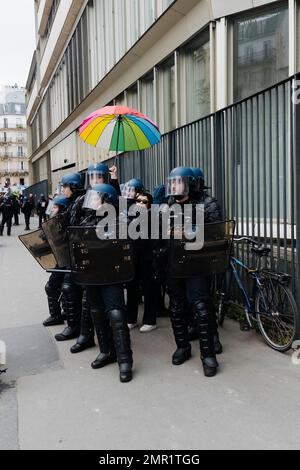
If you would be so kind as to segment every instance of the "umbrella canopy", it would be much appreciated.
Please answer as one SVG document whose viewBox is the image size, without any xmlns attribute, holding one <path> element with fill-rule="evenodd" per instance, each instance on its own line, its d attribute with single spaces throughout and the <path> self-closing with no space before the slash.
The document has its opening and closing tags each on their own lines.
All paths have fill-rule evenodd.
<svg viewBox="0 0 300 470">
<path fill-rule="evenodd" d="M 123 151 L 138 150 L 142 150 L 152 146 L 159 142 L 161 135 L 156 125 L 151 120 L 134 108 L 130 108 L 125 106 L 106 106 L 92 113 L 84 120 L 79 129 L 79 136 L 87 143 L 94 146 L 118 152 Z"/>
</svg>

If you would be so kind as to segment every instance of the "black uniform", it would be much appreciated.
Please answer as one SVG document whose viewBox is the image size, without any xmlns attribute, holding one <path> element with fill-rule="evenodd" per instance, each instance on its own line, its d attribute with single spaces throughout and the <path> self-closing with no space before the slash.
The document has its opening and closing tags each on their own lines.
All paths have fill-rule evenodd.
<svg viewBox="0 0 300 470">
<path fill-rule="evenodd" d="M 13 197 L 13 211 L 14 221 L 14 225 L 18 226 L 19 224 L 20 205 L 19 201 L 16 197 Z"/>
<path fill-rule="evenodd" d="M 172 326 L 177 347 L 172 359 L 173 364 L 177 365 L 181 364 L 191 356 L 191 348 L 188 336 L 188 319 L 187 310 L 191 310 L 198 329 L 200 344 L 201 357 L 203 364 L 205 375 L 210 375 L 211 371 L 217 367 L 217 362 L 215 358 L 214 339 L 214 320 L 210 297 L 210 278 L 206 276 L 196 278 L 176 279 L 169 273 L 167 279 L 167 290 L 169 295 L 170 301 L 169 309 Z M 204 217 L 205 223 L 215 222 L 221 220 L 221 214 L 219 206 L 216 200 L 204 193 L 201 196 L 193 195 L 183 204 L 191 204 L 195 207 L 198 204 L 204 203 L 205 216 Z M 169 205 L 174 204 L 174 199 L 170 197 Z"/>
<path fill-rule="evenodd" d="M 46 221 L 46 211 L 48 203 L 47 202 L 45 198 L 43 197 L 38 201 L 37 208 L 37 214 L 39 217 L 39 227 L 41 227 L 42 222 L 45 221 Z"/>
<path fill-rule="evenodd" d="M 0 233 L 1 237 L 3 234 L 5 223 L 7 226 L 7 235 L 9 236 L 11 235 L 11 231 L 13 212 L 13 203 L 11 199 L 6 197 L 1 204 L 0 209 L 2 213 L 2 219 L 0 227 Z"/>
<path fill-rule="evenodd" d="M 60 333 L 55 335 L 56 341 L 62 341 L 77 338 L 80 333 L 80 329 L 82 306 L 83 291 L 81 286 L 75 284 L 70 273 L 65 273 L 62 287 L 63 303 L 63 307 L 67 320 L 67 327 Z M 74 194 L 70 199 L 71 203 L 66 212 L 66 226 L 79 225 L 82 212 L 82 207 L 84 199 L 83 190 L 80 195 Z"/>
<path fill-rule="evenodd" d="M 34 204 L 29 201 L 25 201 L 22 206 L 22 208 L 21 210 L 24 215 L 25 221 L 25 230 L 30 230 L 30 217 L 32 212 L 34 208 Z"/>
<path fill-rule="evenodd" d="M 129 330 L 127 324 L 123 287 L 120 283 L 113 285 L 86 285 L 87 300 L 90 306 L 91 312 L 100 349 L 100 353 L 92 364 L 92 368 L 100 368 L 117 360 L 120 368 L 120 381 L 125 382 L 131 380 L 132 355 Z M 82 225 L 91 226 L 97 225 L 102 219 L 93 215 L 82 222 Z"/>
<path fill-rule="evenodd" d="M 134 242 L 135 272 L 135 276 L 134 280 L 126 284 L 127 292 L 127 321 L 129 324 L 133 324 L 137 323 L 139 300 L 140 302 L 140 288 L 141 286 L 144 297 L 144 307 L 143 324 L 150 325 L 156 325 L 156 318 L 161 308 L 161 300 L 160 285 L 154 280 L 153 261 L 153 243 L 150 237 L 151 231 L 150 221 L 151 219 L 151 210 L 148 210 L 148 229 L 149 239 L 139 239 Z"/>
</svg>

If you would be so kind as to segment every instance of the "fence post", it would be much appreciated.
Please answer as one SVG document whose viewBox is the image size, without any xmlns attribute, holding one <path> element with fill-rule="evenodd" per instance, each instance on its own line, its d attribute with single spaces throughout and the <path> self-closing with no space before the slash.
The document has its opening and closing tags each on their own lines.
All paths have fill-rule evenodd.
<svg viewBox="0 0 300 470">
<path fill-rule="evenodd" d="M 214 195 L 217 198 L 222 210 L 223 217 L 226 218 L 226 214 L 227 210 L 226 206 L 225 185 L 225 152 L 224 129 L 224 123 L 223 118 L 222 111 L 220 111 L 215 114 L 214 119 L 214 153 L 212 157 L 214 162 L 213 186 L 215 189 Z"/>
</svg>

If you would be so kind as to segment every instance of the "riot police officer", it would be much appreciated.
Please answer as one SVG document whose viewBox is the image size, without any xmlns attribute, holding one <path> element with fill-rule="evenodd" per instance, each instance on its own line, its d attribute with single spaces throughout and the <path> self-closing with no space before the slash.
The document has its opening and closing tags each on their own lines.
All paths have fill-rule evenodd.
<svg viewBox="0 0 300 470">
<path fill-rule="evenodd" d="M 91 316 L 90 307 L 87 299 L 86 290 L 84 290 L 83 294 L 80 333 L 75 344 L 70 349 L 71 353 L 78 353 L 90 347 L 94 346 L 94 326 L 97 334 L 97 318 L 95 326 Z M 93 164 L 89 165 L 86 176 L 85 185 L 86 189 L 92 189 L 97 184 L 109 183 L 114 187 L 118 195 L 120 195 L 120 188 L 117 177 L 117 168 L 113 166 L 110 169 L 107 164 L 100 162 Z M 76 221 L 73 225 L 78 225 L 90 215 L 90 209 L 82 207 L 82 212 L 77 214 Z M 84 198 L 82 197 L 80 201 L 81 206 L 83 204 Z"/>
<path fill-rule="evenodd" d="M 117 167 L 113 166 L 109 168 L 108 165 L 102 162 L 100 162 L 93 164 L 89 165 L 86 176 L 86 189 L 90 189 L 96 184 L 111 184 L 116 190 L 118 195 L 121 195 L 120 186 L 118 181 L 117 172 Z"/>
<path fill-rule="evenodd" d="M 11 235 L 11 231 L 13 212 L 13 204 L 12 199 L 10 195 L 5 195 L 1 204 L 0 209 L 2 213 L 2 219 L 0 227 L 0 233 L 1 237 L 3 234 L 5 223 L 7 226 L 7 235 L 9 236 Z"/>
<path fill-rule="evenodd" d="M 56 272 L 51 274 L 47 283 L 45 289 L 47 296 L 48 303 L 50 316 L 42 323 L 46 327 L 57 325 L 64 324 L 64 321 L 61 309 L 61 303 L 62 289 L 64 278 L 64 273 Z M 60 195 L 61 196 L 57 196 L 52 200 L 47 209 L 47 214 L 49 217 L 53 217 L 60 213 L 64 212 L 70 204 L 70 200 L 64 196 Z"/>
<path fill-rule="evenodd" d="M 82 305 L 82 299 L 83 293 L 82 288 L 74 283 L 71 274 L 64 274 L 64 280 L 62 288 L 64 312 L 65 312 L 67 320 L 67 325 L 61 333 L 55 335 L 55 339 L 58 341 L 63 341 L 76 338 L 80 335 L 80 328 Z M 76 225 L 81 216 L 85 190 L 84 189 L 82 179 L 80 173 L 70 173 L 62 177 L 61 184 L 61 190 L 63 195 L 68 198 L 70 203 L 66 211 L 66 226 Z"/>
<path fill-rule="evenodd" d="M 100 352 L 94 362 L 91 364 L 92 368 L 101 368 L 111 363 L 118 361 L 120 373 L 120 382 L 129 382 L 132 378 L 132 351 L 131 351 L 129 330 L 127 325 L 124 298 L 124 292 L 121 284 L 116 284 L 112 285 L 86 285 L 87 298 L 91 309 L 91 313 L 94 323 L 99 345 Z M 116 207 L 118 206 L 118 196 L 117 192 L 111 185 L 105 184 L 96 184 L 93 189 L 88 191 L 85 198 L 84 207 L 94 211 L 82 224 L 88 226 L 95 226 L 101 223 L 102 218 L 97 215 L 97 209 L 109 205 Z M 119 226 L 116 225 L 116 232 Z"/>
<path fill-rule="evenodd" d="M 198 199 L 200 203 L 204 204 L 205 212 L 205 222 L 208 223 L 217 222 L 222 220 L 221 211 L 218 203 L 216 199 L 208 194 L 207 189 L 209 189 L 205 184 L 204 172 L 200 168 L 192 167 L 193 172 L 195 177 L 195 183 L 194 187 L 193 192 L 194 197 Z M 216 354 L 222 354 L 223 348 L 219 338 L 218 327 L 215 309 L 213 303 L 210 298 L 210 309 L 212 313 L 213 319 L 214 340 L 215 350 Z M 189 333 L 188 331 L 190 341 L 198 339 L 199 335 L 197 328 L 197 322 L 194 321 L 193 316 L 191 316 L 189 327 Z"/>
<path fill-rule="evenodd" d="M 127 199 L 132 201 L 134 204 L 134 201 L 138 193 L 144 192 L 145 190 L 142 180 L 135 178 L 131 179 L 125 183 L 122 189 L 122 196 Z"/>
<path fill-rule="evenodd" d="M 209 285 L 209 278 L 206 276 L 200 276 L 196 278 L 177 279 L 172 277 L 172 273 L 168 273 L 167 284 L 167 289 L 170 300 L 170 304 L 169 308 L 172 326 L 177 347 L 172 358 L 172 364 L 177 365 L 182 364 L 191 357 L 191 346 L 188 339 L 188 327 L 186 311 L 186 304 L 188 303 L 193 312 L 194 317 L 198 328 L 202 363 L 205 376 L 210 377 L 216 374 L 218 365 L 215 354 L 213 332 L 212 317 L 209 305 L 210 298 Z M 193 170 L 187 167 L 178 167 L 171 171 L 167 180 L 166 195 L 169 197 L 168 204 L 170 206 L 175 203 L 180 204 L 182 208 L 187 204 L 191 204 L 193 209 L 193 216 L 196 209 L 196 205 L 200 203 L 199 199 L 196 195 L 195 186 L 195 176 Z"/>
</svg>

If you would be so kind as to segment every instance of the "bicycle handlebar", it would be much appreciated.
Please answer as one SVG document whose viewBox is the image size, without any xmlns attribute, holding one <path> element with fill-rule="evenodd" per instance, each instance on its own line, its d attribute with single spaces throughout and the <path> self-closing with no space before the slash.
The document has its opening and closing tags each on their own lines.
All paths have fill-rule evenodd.
<svg viewBox="0 0 300 470">
<path fill-rule="evenodd" d="M 259 246 L 259 244 L 255 241 L 252 239 L 248 237 L 241 237 L 237 238 L 233 238 L 233 241 L 236 242 L 246 241 L 248 243 L 254 246 Z"/>
</svg>

